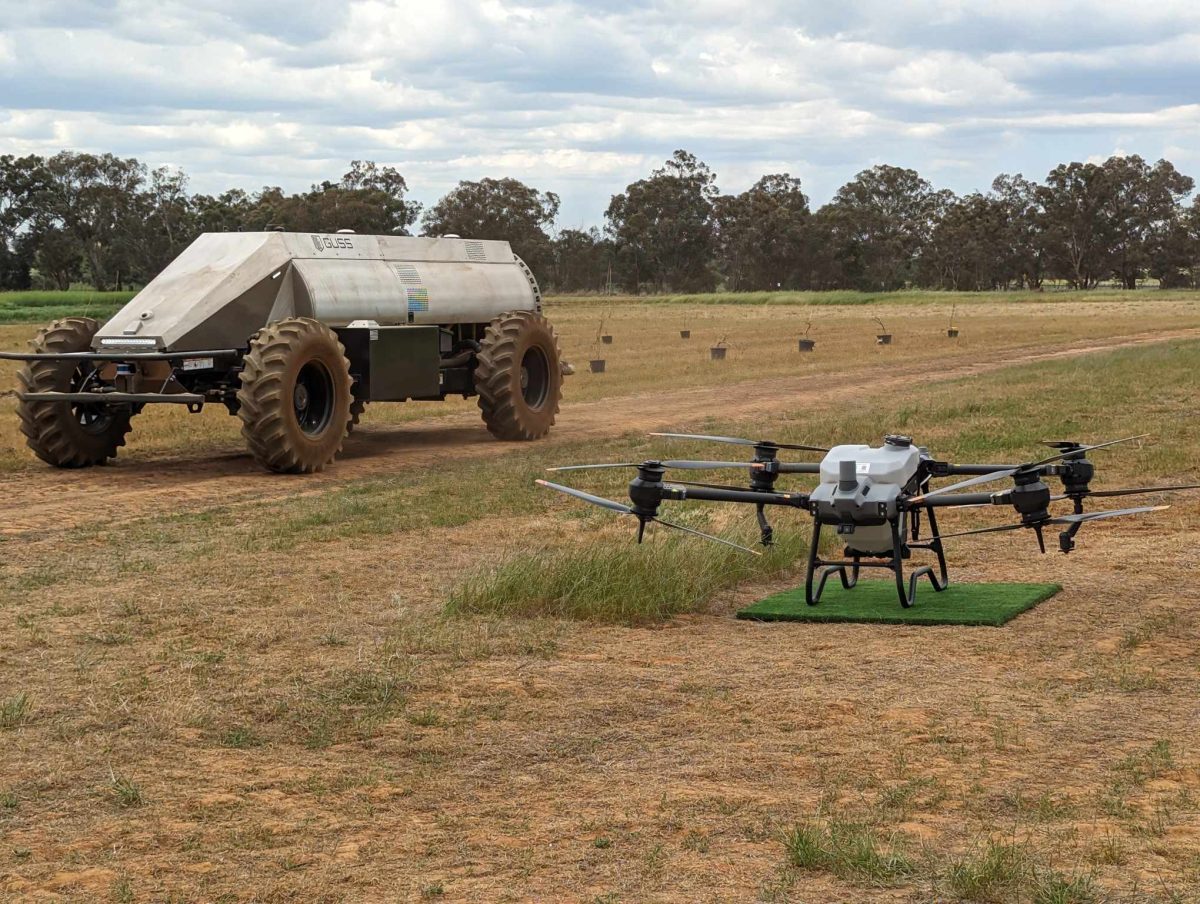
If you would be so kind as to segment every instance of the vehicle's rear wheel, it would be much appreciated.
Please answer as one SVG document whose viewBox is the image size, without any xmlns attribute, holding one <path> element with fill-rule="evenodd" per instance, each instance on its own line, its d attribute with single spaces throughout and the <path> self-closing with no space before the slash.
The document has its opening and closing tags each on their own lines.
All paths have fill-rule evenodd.
<svg viewBox="0 0 1200 904">
<path fill-rule="evenodd" d="M 41 460 L 59 468 L 75 468 L 101 464 L 116 455 L 131 427 L 132 409 L 130 405 L 59 401 L 22 401 L 18 407 L 21 429 L 29 447 Z M 21 393 L 60 392 L 81 392 L 93 385 L 98 376 L 98 362 L 48 360 L 26 362 L 17 375 Z M 50 354 L 89 351 L 99 324 L 91 318 L 64 318 L 39 331 L 31 344 L 34 352 Z"/>
<path fill-rule="evenodd" d="M 339 454 L 351 420 L 351 378 L 344 348 L 331 328 L 309 318 L 293 318 L 272 323 L 253 337 L 240 377 L 241 385 L 238 393 L 239 415 L 243 422 L 242 433 L 255 459 L 269 470 L 286 473 L 309 473 L 321 470 Z"/>
<path fill-rule="evenodd" d="M 488 429 L 497 438 L 507 440 L 533 440 L 546 435 L 554 423 L 561 398 L 562 375 L 557 337 L 549 322 L 535 312 L 519 311 L 503 314 L 490 324 L 481 343 L 474 375 L 474 381 L 483 418 Z"/>
</svg>

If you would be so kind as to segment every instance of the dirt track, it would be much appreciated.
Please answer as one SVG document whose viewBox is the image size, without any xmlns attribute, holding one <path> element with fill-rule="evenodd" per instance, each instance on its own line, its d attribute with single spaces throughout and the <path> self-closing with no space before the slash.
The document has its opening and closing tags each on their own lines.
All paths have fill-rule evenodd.
<svg viewBox="0 0 1200 904">
<path fill-rule="evenodd" d="M 322 474 L 299 477 L 272 475 L 259 470 L 247 453 L 216 450 L 148 462 L 121 462 L 102 468 L 69 472 L 38 468 L 0 477 L 0 534 L 17 535 L 39 530 L 71 528 L 95 519 L 117 524 L 166 511 L 172 513 L 214 505 L 267 500 L 319 491 L 350 480 L 385 473 L 399 467 L 426 464 L 451 449 L 457 457 L 520 454 L 521 445 L 493 442 L 473 413 L 372 430 L 369 422 L 348 440 L 339 463 Z M 745 382 L 728 386 L 662 391 L 566 405 L 548 444 L 562 444 L 692 423 L 714 416 L 744 417 L 794 409 L 793 398 L 810 404 L 852 399 L 868 376 L 874 391 L 893 389 L 911 380 L 931 380 L 928 361 L 891 367 L 882 379 L 874 365 L 866 364 L 843 372 L 836 383 L 810 376 Z M 948 365 L 931 376 L 936 381 L 951 380 L 1027 363 L 1067 358 L 1168 341 L 1200 337 L 1200 328 L 1140 333 L 1118 341 L 1083 341 L 1052 351 L 1006 349 L 971 362 Z"/>
</svg>

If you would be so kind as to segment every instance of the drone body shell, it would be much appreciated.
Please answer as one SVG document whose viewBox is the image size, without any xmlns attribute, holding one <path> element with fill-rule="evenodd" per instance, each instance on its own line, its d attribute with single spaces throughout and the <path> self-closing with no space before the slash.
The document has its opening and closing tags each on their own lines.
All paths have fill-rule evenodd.
<svg viewBox="0 0 1200 904">
<path fill-rule="evenodd" d="M 897 516 L 901 494 L 917 472 L 922 455 L 918 446 L 889 443 L 877 448 L 866 445 L 838 445 L 829 450 L 820 465 L 820 483 L 811 494 L 810 503 L 814 516 L 823 524 L 836 525 L 848 548 L 867 554 L 877 554 L 891 551 L 893 542 L 889 521 Z"/>
</svg>

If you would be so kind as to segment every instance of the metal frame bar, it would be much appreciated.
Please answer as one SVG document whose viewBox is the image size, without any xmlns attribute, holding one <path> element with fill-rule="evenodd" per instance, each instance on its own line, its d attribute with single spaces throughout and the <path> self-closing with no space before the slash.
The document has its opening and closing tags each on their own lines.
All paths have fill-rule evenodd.
<svg viewBox="0 0 1200 904">
<path fill-rule="evenodd" d="M 147 404 L 158 403 L 201 404 L 209 400 L 205 395 L 190 393 L 136 393 L 114 392 L 59 392 L 49 391 L 33 393 L 17 393 L 17 398 L 23 401 L 68 402 L 76 402 L 102 404 L 124 403 Z"/>
<path fill-rule="evenodd" d="M 80 360 L 103 361 L 141 361 L 176 360 L 201 357 L 224 358 L 239 357 L 244 354 L 243 349 L 210 349 L 206 350 L 186 351 L 125 352 L 103 351 L 49 353 L 14 352 L 0 352 L 0 360 L 34 361 L 51 360 L 76 361 Z"/>
</svg>

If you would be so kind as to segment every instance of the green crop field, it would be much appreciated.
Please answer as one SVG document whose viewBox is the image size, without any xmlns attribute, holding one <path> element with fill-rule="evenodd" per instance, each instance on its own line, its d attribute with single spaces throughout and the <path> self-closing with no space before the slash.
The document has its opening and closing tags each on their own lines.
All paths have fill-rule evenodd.
<svg viewBox="0 0 1200 904">
<path fill-rule="evenodd" d="M 67 316 L 88 316 L 101 320 L 109 318 L 136 293 L 131 291 L 119 292 L 80 291 L 36 291 L 0 292 L 0 323 L 40 323 Z"/>
</svg>

